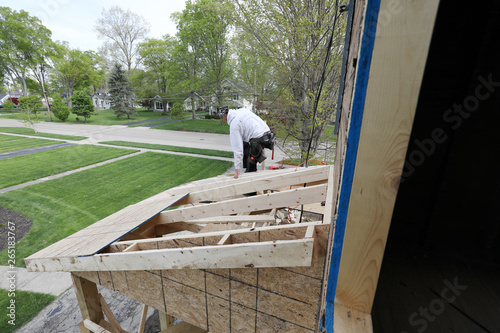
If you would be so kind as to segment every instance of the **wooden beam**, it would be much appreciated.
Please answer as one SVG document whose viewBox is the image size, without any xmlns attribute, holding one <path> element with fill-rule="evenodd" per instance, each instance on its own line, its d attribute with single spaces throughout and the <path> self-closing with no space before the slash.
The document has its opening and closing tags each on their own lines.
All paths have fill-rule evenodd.
<svg viewBox="0 0 500 333">
<path fill-rule="evenodd" d="M 339 304 L 335 304 L 334 313 L 335 332 L 363 333 L 373 333 L 372 320 L 370 314 L 351 308 L 349 308 Z"/>
<path fill-rule="evenodd" d="M 218 243 L 217 245 L 225 245 L 233 243 L 232 242 L 231 235 L 229 232 L 228 234 L 224 235 Z"/>
<path fill-rule="evenodd" d="M 171 240 L 175 239 L 184 240 L 194 240 L 205 237 L 219 236 L 223 236 L 228 233 L 227 229 L 222 231 L 219 231 L 203 233 L 187 235 L 173 236 L 167 236 L 159 238 L 154 238 L 145 240 L 129 241 L 122 241 L 116 242 L 112 245 L 123 245 L 128 246 L 136 242 L 139 245 L 145 243 L 157 242 L 161 240 Z M 245 229 L 241 229 L 231 230 L 231 234 L 239 234 L 251 232 L 259 232 L 263 231 L 285 229 L 306 228 L 312 225 L 323 225 L 322 221 L 315 222 L 308 222 L 297 224 L 287 224 L 271 226 L 263 227 L 257 227 L 254 229 L 247 228 Z"/>
<path fill-rule="evenodd" d="M 193 220 L 185 221 L 185 223 L 192 224 L 198 224 L 221 223 L 236 223 L 259 222 L 275 222 L 274 215 L 240 215 L 236 216 L 218 216 L 206 218 L 202 218 Z M 160 226 L 163 223 L 159 223 Z"/>
<path fill-rule="evenodd" d="M 338 216 L 336 223 L 328 285 L 326 309 L 326 332 L 344 331 L 337 320 L 337 304 L 367 314 L 371 313 L 395 201 L 404 164 L 430 43 L 440 0 L 400 0 L 397 5 L 397 14 L 390 14 L 395 8 L 392 0 L 366 1 L 364 29 L 359 58 L 364 60 L 358 63 L 354 98 L 339 201 Z M 364 331 L 371 332 L 371 326 Z"/>
<path fill-rule="evenodd" d="M 143 304 L 143 308 L 142 310 L 141 317 L 138 330 L 138 333 L 144 333 L 145 324 L 146 324 L 148 310 L 148 306 L 145 304 Z"/>
<path fill-rule="evenodd" d="M 160 214 L 160 224 L 193 220 L 202 216 L 205 218 L 210 217 L 235 214 L 241 212 L 249 212 L 256 211 L 278 207 L 295 206 L 295 205 L 312 203 L 324 201 L 326 197 L 326 185 L 318 185 L 310 187 L 302 188 L 252 197 L 243 198 L 208 204 L 204 204 L 197 206 L 188 207 L 166 211 Z"/>
<path fill-rule="evenodd" d="M 109 331 L 104 328 L 98 324 L 94 322 L 89 319 L 84 319 L 83 323 L 84 327 L 94 333 L 115 333 L 110 331 Z"/>
<path fill-rule="evenodd" d="M 78 326 L 79 326 L 80 332 L 81 333 L 93 333 L 88 329 L 86 328 L 84 324 L 84 321 L 83 321 L 81 322 L 80 322 Z"/>
<path fill-rule="evenodd" d="M 140 249 L 137 243 L 133 243 L 133 244 L 129 246 L 124 250 L 122 251 L 125 252 L 129 252 L 136 251 L 140 250 Z"/>
<path fill-rule="evenodd" d="M 99 322 L 104 319 L 101 304 L 99 300 L 97 288 L 96 284 L 83 278 L 71 274 L 73 284 L 77 299 L 83 319 L 88 319 L 94 323 Z"/>
<path fill-rule="evenodd" d="M 167 329 L 173 326 L 173 320 L 172 316 L 165 313 L 161 311 L 158 311 L 159 318 L 160 324 L 160 328 L 162 331 Z"/>
<path fill-rule="evenodd" d="M 160 333 L 205 333 L 208 332 L 198 327 L 192 325 L 185 322 L 181 322 L 171 327 L 161 331 Z"/>
<path fill-rule="evenodd" d="M 43 266 L 44 271 L 118 271 L 141 270 L 176 269 L 205 269 L 259 267 L 289 267 L 310 266 L 313 253 L 314 239 L 297 239 L 293 240 L 259 242 L 255 243 L 233 244 L 221 246 L 203 246 L 197 247 L 139 251 L 135 252 L 102 254 L 93 256 L 61 258 L 57 260 L 47 259 L 41 259 L 38 264 Z"/>
<path fill-rule="evenodd" d="M 104 313 L 112 327 L 112 331 L 118 333 L 126 333 L 126 331 L 122 329 L 119 323 L 111 310 L 101 294 L 99 293 L 98 295 L 100 303 Z"/>
<path fill-rule="evenodd" d="M 301 184 L 319 181 L 326 181 L 328 177 L 328 167 L 316 167 L 314 168 L 300 168 L 296 171 L 293 169 L 277 173 L 267 173 L 260 175 L 258 174 L 251 178 L 244 178 L 236 180 L 217 186 L 213 186 L 214 184 L 208 188 L 191 192 L 187 198 L 188 202 L 213 201 L 218 201 L 247 193 L 256 192 Z"/>
</svg>

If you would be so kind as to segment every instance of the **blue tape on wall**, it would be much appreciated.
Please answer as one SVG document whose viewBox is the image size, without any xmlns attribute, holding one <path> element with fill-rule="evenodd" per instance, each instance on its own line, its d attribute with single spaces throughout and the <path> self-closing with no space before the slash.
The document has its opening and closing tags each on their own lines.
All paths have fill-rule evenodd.
<svg viewBox="0 0 500 333">
<path fill-rule="evenodd" d="M 373 50 L 378 16 L 380 5 L 380 0 L 369 0 L 367 3 L 364 29 L 362 37 L 360 56 L 358 63 L 357 76 L 350 122 L 349 133 L 342 177 L 342 186 L 339 199 L 339 205 L 333 244 L 332 255 L 328 280 L 326 298 L 325 327 L 328 333 L 333 332 L 333 311 L 340 263 L 342 252 L 345 229 L 354 172 L 356 162 L 359 139 L 365 103 L 366 93 Z"/>
</svg>

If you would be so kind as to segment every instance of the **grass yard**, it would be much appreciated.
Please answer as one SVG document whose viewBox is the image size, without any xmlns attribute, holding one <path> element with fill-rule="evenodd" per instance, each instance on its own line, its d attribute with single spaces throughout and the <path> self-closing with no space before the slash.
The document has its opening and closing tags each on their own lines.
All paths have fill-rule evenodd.
<svg viewBox="0 0 500 333">
<path fill-rule="evenodd" d="M 148 120 L 153 121 L 157 119 L 164 118 L 169 121 L 170 116 L 162 116 L 160 112 L 147 111 L 143 109 L 138 110 L 136 115 L 131 115 L 129 120 L 126 115 L 119 118 L 114 114 L 114 110 L 109 109 L 107 110 L 95 110 L 95 114 L 88 118 L 87 119 L 87 124 L 94 125 L 120 125 L 132 122 Z M 74 114 L 70 113 L 69 117 L 64 123 L 73 124 L 85 124 L 85 119 L 82 117 L 78 117 Z M 37 121 L 41 121 L 50 122 L 49 115 L 42 112 L 38 112 Z M 18 114 L 13 114 L 9 115 L 2 115 L 1 118 L 20 119 Z M 63 122 L 52 115 L 53 122 L 63 123 Z"/>
<path fill-rule="evenodd" d="M 41 137 L 52 138 L 64 140 L 68 140 L 79 141 L 87 139 L 87 137 L 77 136 L 66 135 L 46 133 L 39 133 L 41 132 L 35 133 L 34 129 L 22 127 L 0 127 L 0 132 L 4 133 L 8 133 L 26 135 Z"/>
<path fill-rule="evenodd" d="M 128 147 L 141 148 L 161 150 L 177 152 L 196 154 L 203 155 L 225 157 L 232 158 L 234 153 L 227 151 L 214 150 L 208 149 L 204 149 L 184 147 L 166 145 L 152 144 L 131 142 L 121 141 L 105 141 L 99 143 L 105 144 L 121 146 Z"/>
<path fill-rule="evenodd" d="M 29 292 L 17 290 L 15 293 L 15 297 L 9 297 L 9 291 L 0 288 L 0 307 L 5 314 L 0 322 L 0 332 L 5 333 L 11 333 L 30 321 L 33 318 L 45 307 L 51 303 L 56 297 L 56 296 L 45 294 Z M 15 325 L 8 324 L 8 321 L 12 319 L 7 316 L 9 312 L 8 308 L 10 305 L 10 299 L 15 299 Z"/>
<path fill-rule="evenodd" d="M 61 141 L 57 141 L 42 139 L 31 138 L 27 138 L 15 136 L 4 135 L 0 135 L 0 153 L 2 153 L 24 149 L 37 147 L 51 145 L 60 143 L 64 143 Z"/>
<path fill-rule="evenodd" d="M 134 152 L 133 150 L 105 147 L 86 145 L 75 146 L 67 147 L 20 156 L 0 160 L 0 188 L 6 187 L 45 177 L 70 170 L 100 162 L 110 159 L 129 154 Z"/>
<path fill-rule="evenodd" d="M 224 122 L 222 126 L 220 120 L 210 120 L 198 119 L 192 120 L 186 120 L 182 122 L 177 122 L 153 127 L 153 129 L 168 130 L 177 130 L 195 132 L 220 133 L 218 134 L 229 134 L 229 126 Z"/>
<path fill-rule="evenodd" d="M 129 205 L 140 201 L 164 190 L 194 180 L 215 176 L 225 172 L 233 163 L 224 161 L 157 153 L 144 153 L 136 156 L 95 168 L 0 195 L 0 206 L 20 212 L 34 221 L 31 230 L 16 246 L 16 266 L 24 266 L 24 258 Z M 5 250 L 0 255 L 0 262 L 7 262 L 7 254 Z"/>
</svg>

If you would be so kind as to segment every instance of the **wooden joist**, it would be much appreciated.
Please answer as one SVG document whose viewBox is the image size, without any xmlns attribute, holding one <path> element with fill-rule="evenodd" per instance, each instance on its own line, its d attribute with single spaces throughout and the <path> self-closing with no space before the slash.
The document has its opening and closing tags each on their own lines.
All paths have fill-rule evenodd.
<svg viewBox="0 0 500 333">
<path fill-rule="evenodd" d="M 201 215 L 205 218 L 223 215 L 229 215 L 242 212 L 245 213 L 281 207 L 293 206 L 324 201 L 326 196 L 327 185 L 317 185 L 309 187 L 295 189 L 252 197 L 248 197 L 201 205 L 166 211 L 161 213 L 159 223 L 163 224 L 168 223 L 187 221 L 199 218 Z"/>
<path fill-rule="evenodd" d="M 284 173 L 270 173 L 260 177 L 244 178 L 238 182 L 233 181 L 226 184 L 201 190 L 192 192 L 186 198 L 187 202 L 214 201 L 218 201 L 247 193 L 269 190 L 315 182 L 327 182 L 329 167 L 318 167 L 309 169 L 302 168 L 295 171 L 292 169 Z"/>
<path fill-rule="evenodd" d="M 56 261 L 48 259 L 38 261 L 35 267 L 29 267 L 33 270 L 44 271 L 122 271 L 166 269 L 205 269 L 259 267 L 289 267 L 310 266 L 313 252 L 314 238 L 305 238 L 297 240 L 274 241 L 217 246 L 204 246 L 189 248 L 170 249 L 135 251 L 123 253 L 100 254 L 92 256 L 80 257 L 60 258 Z"/>
<path fill-rule="evenodd" d="M 84 319 L 83 324 L 84 327 L 89 331 L 93 333 L 115 333 L 110 331 L 96 323 L 88 319 Z"/>
</svg>

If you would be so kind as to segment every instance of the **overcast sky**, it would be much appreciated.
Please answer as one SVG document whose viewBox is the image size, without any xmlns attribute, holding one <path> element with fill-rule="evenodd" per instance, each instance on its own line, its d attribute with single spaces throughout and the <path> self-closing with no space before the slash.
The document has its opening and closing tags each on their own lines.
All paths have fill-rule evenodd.
<svg viewBox="0 0 500 333">
<path fill-rule="evenodd" d="M 101 17 L 102 10 L 116 5 L 125 10 L 129 9 L 133 12 L 145 18 L 152 25 L 148 38 L 159 38 L 166 34 L 175 35 L 176 27 L 170 18 L 171 13 L 183 11 L 185 4 L 185 0 L 167 0 L 162 1 L 138 0 L 28 0 L 0 0 L 0 6 L 7 7 L 17 11 L 26 10 L 30 15 L 39 17 L 44 25 L 52 31 L 52 40 L 67 41 L 72 48 L 77 48 L 83 51 L 91 49 L 97 51 L 104 41 L 97 38 L 97 34 L 93 29 L 97 19 Z"/>
</svg>

